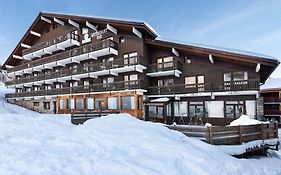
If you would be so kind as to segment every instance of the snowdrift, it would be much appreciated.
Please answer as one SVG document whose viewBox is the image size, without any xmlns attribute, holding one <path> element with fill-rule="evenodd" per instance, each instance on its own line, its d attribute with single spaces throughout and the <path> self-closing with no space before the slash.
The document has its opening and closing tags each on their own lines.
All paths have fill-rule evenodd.
<svg viewBox="0 0 281 175">
<path fill-rule="evenodd" d="M 237 119 L 235 120 L 230 123 L 230 126 L 247 125 L 251 125 L 264 124 L 269 124 L 269 122 L 263 122 L 258 120 L 252 119 L 246 115 L 242 115 Z"/>
<path fill-rule="evenodd" d="M 189 138 L 178 132 L 172 131 L 161 125 L 149 122 L 140 121 L 127 114 L 110 115 L 105 117 L 89 120 L 83 125 L 71 125 L 69 116 L 40 114 L 6 103 L 1 93 L 0 102 L 4 106 L 0 106 L 0 174 L 7 175 L 21 174 L 36 175 L 40 174 L 57 175 L 132 175 L 136 174 L 141 175 L 189 175 L 206 175 L 243 174 L 247 175 L 258 174 L 281 174 L 280 164 L 281 162 L 279 158 L 266 158 L 254 160 L 238 160 L 220 151 L 214 146 L 205 143 L 195 139 Z M 0 87 L 0 93 L 6 92 L 6 88 Z"/>
</svg>

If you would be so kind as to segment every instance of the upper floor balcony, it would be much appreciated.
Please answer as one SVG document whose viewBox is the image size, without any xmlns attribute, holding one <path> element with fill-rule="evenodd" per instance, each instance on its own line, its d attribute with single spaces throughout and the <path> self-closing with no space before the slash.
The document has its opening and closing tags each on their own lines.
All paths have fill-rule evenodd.
<svg viewBox="0 0 281 175">
<path fill-rule="evenodd" d="M 264 97 L 264 101 L 265 105 L 266 103 L 270 104 L 275 103 L 281 103 L 281 97 Z"/>
<path fill-rule="evenodd" d="M 99 76 L 108 75 L 113 75 L 117 76 L 120 73 L 135 71 L 142 73 L 144 69 L 146 69 L 145 65 L 145 60 L 139 56 L 117 59 L 111 61 L 92 64 L 88 64 L 87 66 L 79 65 L 75 68 L 71 69 L 66 69 L 59 71 L 53 71 L 46 74 L 40 74 L 36 76 L 30 76 L 25 78 L 15 79 L 11 81 L 6 82 L 6 86 L 18 85 L 19 88 L 25 86 L 30 87 L 33 85 L 41 85 L 45 83 L 64 82 L 68 80 L 81 80 L 81 78 L 89 78 L 87 77 L 96 78 Z"/>
<path fill-rule="evenodd" d="M 68 87 L 59 88 L 55 89 L 51 89 L 34 91 L 11 93 L 5 95 L 5 98 L 18 98 L 27 97 L 31 98 L 36 97 L 40 97 L 58 95 L 70 94 L 81 93 L 89 93 L 102 92 L 126 90 L 139 90 L 143 89 L 143 85 L 142 80 L 136 80 L 132 81 L 122 81 L 104 84 L 103 83 L 84 86 Z"/>
<path fill-rule="evenodd" d="M 148 90 L 149 95 L 168 95 L 183 94 L 194 93 L 213 92 L 217 92 L 234 91 L 255 90 L 259 90 L 259 80 L 257 79 L 251 79 L 247 80 L 230 82 L 214 82 L 210 83 L 192 84 L 182 84 L 163 86 L 159 86 L 149 87 Z"/>
<path fill-rule="evenodd" d="M 66 48 L 73 46 L 80 46 L 79 37 L 77 33 L 77 30 L 74 31 L 68 32 L 67 33 L 48 41 L 37 44 L 29 48 L 22 51 L 23 58 L 29 60 L 36 57 L 40 57 L 47 54 L 51 54 L 56 51 L 60 50 L 64 50 Z"/>
<path fill-rule="evenodd" d="M 164 62 L 152 64 L 148 66 L 148 71 L 147 76 L 154 77 L 169 76 L 173 76 L 180 77 L 180 75 L 182 72 L 182 64 L 178 60 L 174 58 L 173 61 Z"/>
<path fill-rule="evenodd" d="M 113 54 L 118 55 L 117 43 L 111 40 L 103 40 L 105 41 L 100 41 L 93 43 L 87 44 L 81 47 L 53 55 L 49 56 L 36 60 L 26 63 L 19 65 L 10 69 L 8 69 L 8 74 L 11 75 L 22 75 L 25 73 L 31 73 L 34 71 L 40 71 L 44 69 L 51 69 L 54 67 L 61 66 L 65 66 L 66 64 L 73 63 L 78 63 L 83 60 L 92 59 L 97 59 L 97 57 Z"/>
</svg>

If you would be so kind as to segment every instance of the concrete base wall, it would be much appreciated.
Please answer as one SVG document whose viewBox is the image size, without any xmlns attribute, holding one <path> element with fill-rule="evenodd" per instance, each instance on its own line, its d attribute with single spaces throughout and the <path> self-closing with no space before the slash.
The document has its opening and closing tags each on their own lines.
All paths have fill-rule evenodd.
<svg viewBox="0 0 281 175">
<path fill-rule="evenodd" d="M 13 101 L 7 101 L 15 104 L 31 110 L 42 113 L 56 113 L 57 109 L 57 99 L 42 99 L 38 100 L 23 100 L 17 101 L 11 102 Z M 50 104 L 50 109 L 45 109 L 44 106 L 44 102 L 49 102 Z M 39 104 L 37 107 L 36 103 L 40 103 Z"/>
</svg>

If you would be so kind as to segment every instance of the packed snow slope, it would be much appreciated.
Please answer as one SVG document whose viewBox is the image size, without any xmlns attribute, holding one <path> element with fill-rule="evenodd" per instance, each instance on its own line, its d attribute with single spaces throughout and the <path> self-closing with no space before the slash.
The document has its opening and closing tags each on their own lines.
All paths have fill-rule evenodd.
<svg viewBox="0 0 281 175">
<path fill-rule="evenodd" d="M 11 107 L 1 99 L 4 105 L 1 109 L 0 118 L 0 174 L 8 175 L 21 174 L 36 175 L 40 174 L 69 175 L 155 175 L 209 175 L 242 174 L 246 175 L 265 174 L 281 174 L 281 160 L 278 156 L 274 157 L 260 159 L 244 160 L 234 158 L 220 151 L 214 146 L 205 143 L 195 139 L 189 138 L 178 132 L 172 131 L 159 124 L 141 121 L 134 118 L 127 114 L 111 115 L 87 121 L 84 125 L 72 125 L 68 116 L 44 115 L 28 111 L 16 106 Z M 14 111 L 22 111 L 19 113 Z"/>
</svg>

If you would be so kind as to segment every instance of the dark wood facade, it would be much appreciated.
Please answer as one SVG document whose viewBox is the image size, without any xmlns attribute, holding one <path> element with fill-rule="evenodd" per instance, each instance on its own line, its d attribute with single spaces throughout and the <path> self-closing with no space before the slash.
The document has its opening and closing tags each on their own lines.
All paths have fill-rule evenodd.
<svg viewBox="0 0 281 175">
<path fill-rule="evenodd" d="M 222 125 L 227 124 L 241 114 L 250 112 L 253 117 L 258 117 L 256 110 L 259 87 L 260 83 L 264 82 L 279 63 L 277 60 L 240 53 L 156 40 L 157 34 L 144 23 L 56 14 L 46 13 L 40 13 L 30 28 L 3 66 L 14 79 L 5 84 L 15 88 L 17 92 L 5 95 L 7 99 L 21 105 L 25 101 L 35 104 L 42 99 L 49 99 L 50 103 L 55 105 L 52 112 L 62 113 L 101 110 L 118 110 L 122 112 L 127 112 L 141 119 L 159 121 L 167 123 L 175 122 L 184 124 L 189 123 L 196 124 L 209 122 L 213 124 Z M 214 111 L 210 109 L 215 105 L 219 105 L 222 107 Z M 158 102 L 162 98 L 166 98 L 166 102 Z M 44 101 L 44 107 L 48 105 Z M 229 114 L 230 110 L 234 114 Z"/>
<path fill-rule="evenodd" d="M 269 120 L 274 120 L 279 122 L 279 125 L 281 125 L 281 90 L 280 88 L 277 88 L 273 89 L 262 89 L 261 92 L 261 96 L 263 97 L 264 105 L 264 117 Z"/>
</svg>

